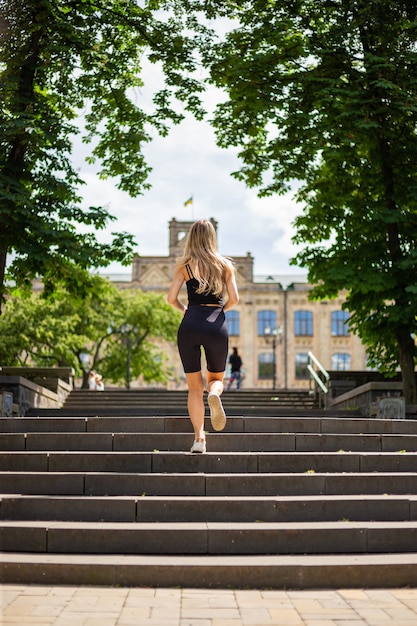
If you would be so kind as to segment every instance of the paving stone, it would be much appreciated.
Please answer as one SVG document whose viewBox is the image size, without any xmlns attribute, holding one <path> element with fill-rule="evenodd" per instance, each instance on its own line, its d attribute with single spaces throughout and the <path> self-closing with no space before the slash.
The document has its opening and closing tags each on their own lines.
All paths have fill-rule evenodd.
<svg viewBox="0 0 417 626">
<path fill-rule="evenodd" d="M 338 450 L 351 451 L 360 451 L 377 452 L 381 450 L 381 436 L 378 434 L 370 434 L 366 435 L 358 434 L 304 434 L 298 433 L 296 436 L 296 452 L 313 451 L 322 451 L 337 452 Z"/>
<path fill-rule="evenodd" d="M 136 453 L 116 454 L 114 452 L 104 453 L 97 452 L 87 453 L 80 456 L 78 451 L 71 452 L 51 453 L 49 456 L 49 471 L 56 472 L 71 472 L 78 471 L 89 472 L 119 472 L 123 473 L 134 472 L 142 473 L 152 471 L 152 453 L 140 454 Z"/>
<path fill-rule="evenodd" d="M 205 495 L 206 487 L 205 488 L 206 480 L 204 474 L 177 474 L 173 475 L 167 474 L 112 474 L 90 473 L 85 476 L 85 495 L 133 495 L 139 497 L 147 495 L 162 495 L 166 494 L 187 495 Z"/>
<path fill-rule="evenodd" d="M 53 496 L 14 496 L 4 496 L 0 504 L 0 518 L 7 520 L 50 520 L 73 521 L 123 521 L 132 522 L 136 520 L 136 507 L 137 499 L 133 497 L 120 497 L 116 496 L 111 498 L 105 497 L 83 496 L 77 497 L 71 496 L 67 497 Z"/>
<path fill-rule="evenodd" d="M 14 472 L 0 472 L 0 493 L 21 493 L 33 495 L 38 494 L 59 495 L 83 495 L 84 491 L 84 473 L 72 473 Z"/>
<path fill-rule="evenodd" d="M 38 418 L 16 417 L 15 418 L 5 419 L 0 419 L 0 432 L 17 432 L 21 433 L 36 432 L 50 432 L 54 431 L 65 432 L 86 432 L 86 418 L 62 418 L 58 419 L 54 418 Z"/>
<path fill-rule="evenodd" d="M 55 433 L 27 433 L 26 438 L 26 450 L 74 450 L 78 451 L 93 450 L 99 450 L 101 451 L 113 449 L 113 435 L 110 433 Z"/>
<path fill-rule="evenodd" d="M 14 451 L 25 450 L 26 446 L 26 439 L 25 434 L 16 434 L 4 433 L 6 434 L 0 433 L 0 451 L 9 451 L 13 450 Z"/>
<path fill-rule="evenodd" d="M 166 417 L 154 417 L 151 419 L 143 417 L 116 417 L 88 417 L 86 420 L 87 428 L 87 432 L 99 432 L 112 433 L 116 432 L 123 433 L 142 433 L 144 432 L 159 433 L 165 432 L 166 422 Z"/>
<path fill-rule="evenodd" d="M 12 452 L 3 452 L 0 456 L 0 471 L 24 471 L 26 472 L 37 471 L 41 472 L 48 471 L 48 454 L 40 452 L 29 453 L 27 452 L 14 451 Z"/>
</svg>

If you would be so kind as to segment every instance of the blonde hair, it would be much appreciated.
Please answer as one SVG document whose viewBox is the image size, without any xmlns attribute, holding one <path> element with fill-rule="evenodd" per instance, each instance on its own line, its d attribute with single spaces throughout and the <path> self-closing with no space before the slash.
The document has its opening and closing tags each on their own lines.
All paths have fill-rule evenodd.
<svg viewBox="0 0 417 626">
<path fill-rule="evenodd" d="M 227 274 L 235 271 L 231 260 L 219 254 L 217 250 L 217 240 L 215 228 L 210 220 L 198 220 L 191 227 L 186 238 L 184 252 L 183 256 L 177 260 L 177 266 L 182 267 L 189 263 L 193 274 L 199 283 L 199 287 L 196 293 L 212 293 L 217 296 L 223 295 Z"/>
</svg>

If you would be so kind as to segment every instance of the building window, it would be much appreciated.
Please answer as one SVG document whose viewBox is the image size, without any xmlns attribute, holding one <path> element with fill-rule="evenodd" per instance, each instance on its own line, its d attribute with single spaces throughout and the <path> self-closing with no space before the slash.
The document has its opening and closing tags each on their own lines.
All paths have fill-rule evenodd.
<svg viewBox="0 0 417 626">
<path fill-rule="evenodd" d="M 299 310 L 294 312 L 294 334 L 297 336 L 313 336 L 313 314 L 311 311 L 303 310 Z"/>
<path fill-rule="evenodd" d="M 240 316 L 238 311 L 227 311 L 225 314 L 229 336 L 240 336 Z"/>
<path fill-rule="evenodd" d="M 299 353 L 295 355 L 295 378 L 298 380 L 305 379 L 309 379 L 309 373 L 307 368 L 308 360 L 308 353 Z"/>
<path fill-rule="evenodd" d="M 270 353 L 262 353 L 258 355 L 258 379 L 269 379 L 273 378 L 273 355 Z"/>
<path fill-rule="evenodd" d="M 332 370 L 346 371 L 351 369 L 351 358 L 350 354 L 344 353 L 334 353 L 332 356 Z"/>
<path fill-rule="evenodd" d="M 265 335 L 265 328 L 273 329 L 277 327 L 276 312 L 272 310 L 263 310 L 258 312 L 258 336 Z"/>
<path fill-rule="evenodd" d="M 349 315 L 347 311 L 339 310 L 340 311 L 335 311 L 331 313 L 331 332 L 332 336 L 349 336 L 349 331 L 348 327 L 347 322 L 349 318 Z"/>
</svg>

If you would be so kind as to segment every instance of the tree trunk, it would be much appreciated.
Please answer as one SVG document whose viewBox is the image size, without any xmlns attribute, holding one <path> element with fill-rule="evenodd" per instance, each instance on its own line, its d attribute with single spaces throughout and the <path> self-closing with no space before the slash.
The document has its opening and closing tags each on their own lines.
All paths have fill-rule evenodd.
<svg viewBox="0 0 417 626">
<path fill-rule="evenodd" d="M 32 35 L 26 50 L 22 50 L 22 60 L 20 68 L 16 68 L 16 79 L 17 87 L 14 97 L 9 104 L 10 109 L 13 115 L 19 118 L 26 114 L 28 107 L 33 107 L 35 99 L 34 92 L 34 86 L 35 76 L 39 60 L 40 43 L 42 35 L 41 29 L 37 29 Z M 25 169 L 25 159 L 28 143 L 28 130 L 18 132 L 10 141 L 10 150 L 3 169 L 1 173 L 4 181 L 7 181 L 7 193 L 10 194 L 10 187 L 17 189 L 21 183 Z M 4 221 L 2 225 L 2 234 L 0 246 L 0 315 L 4 300 L 5 290 L 5 276 L 7 253 L 13 249 L 13 243 L 10 239 L 11 225 L 14 221 L 13 216 L 15 209 L 13 201 L 4 200 L 4 207 L 6 208 Z"/>
<path fill-rule="evenodd" d="M 82 378 L 81 389 L 88 389 L 89 387 L 89 383 L 88 385 L 89 379 L 89 374 L 91 370 L 89 371 L 87 371 L 83 369 L 82 372 Z"/>
<path fill-rule="evenodd" d="M 415 347 L 413 339 L 409 333 L 407 328 L 396 334 L 396 338 L 399 350 L 399 360 L 402 374 L 403 392 L 406 405 L 413 405 L 417 404 L 417 393 L 416 376 L 414 366 L 414 355 Z"/>
<path fill-rule="evenodd" d="M 407 325 L 407 319 L 404 319 L 404 326 L 395 332 L 395 336 L 398 347 L 399 362 L 402 374 L 403 392 L 406 404 L 417 404 L 417 393 L 414 358 L 415 350 L 414 340 L 411 335 L 414 327 L 414 318 L 410 318 Z M 387 224 L 388 246 L 388 251 L 392 264 L 392 273 L 396 278 L 398 295 L 396 297 L 396 307 L 403 311 L 407 309 L 408 305 L 407 284 L 400 266 L 403 255 L 399 230 L 398 222 L 394 220 Z M 400 213 L 395 201 L 394 182 L 394 174 L 391 162 L 390 148 L 385 133 L 386 119 L 381 117 L 380 124 L 381 132 L 379 142 L 381 161 L 381 178 L 384 186 L 385 204 L 387 208 L 393 216 Z"/>
<path fill-rule="evenodd" d="M 7 256 L 7 250 L 6 246 L 1 246 L 0 249 L 0 315 L 1 315 L 5 297 L 5 275 Z"/>
</svg>

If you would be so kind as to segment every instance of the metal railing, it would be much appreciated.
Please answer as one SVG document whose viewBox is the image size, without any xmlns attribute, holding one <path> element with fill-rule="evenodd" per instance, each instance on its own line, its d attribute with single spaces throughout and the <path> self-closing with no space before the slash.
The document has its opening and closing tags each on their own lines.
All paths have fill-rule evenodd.
<svg viewBox="0 0 417 626">
<path fill-rule="evenodd" d="M 307 369 L 310 374 L 310 393 L 311 391 L 311 385 L 313 381 L 315 382 L 314 395 L 319 395 L 320 400 L 320 395 L 317 388 L 320 388 L 324 396 L 324 408 L 327 408 L 328 402 L 328 391 L 329 393 L 328 381 L 330 380 L 330 376 L 328 372 L 314 355 L 310 350 L 308 353 L 308 360 Z M 318 372 L 323 376 L 321 378 Z M 317 370 L 313 368 L 315 366 Z"/>
</svg>

